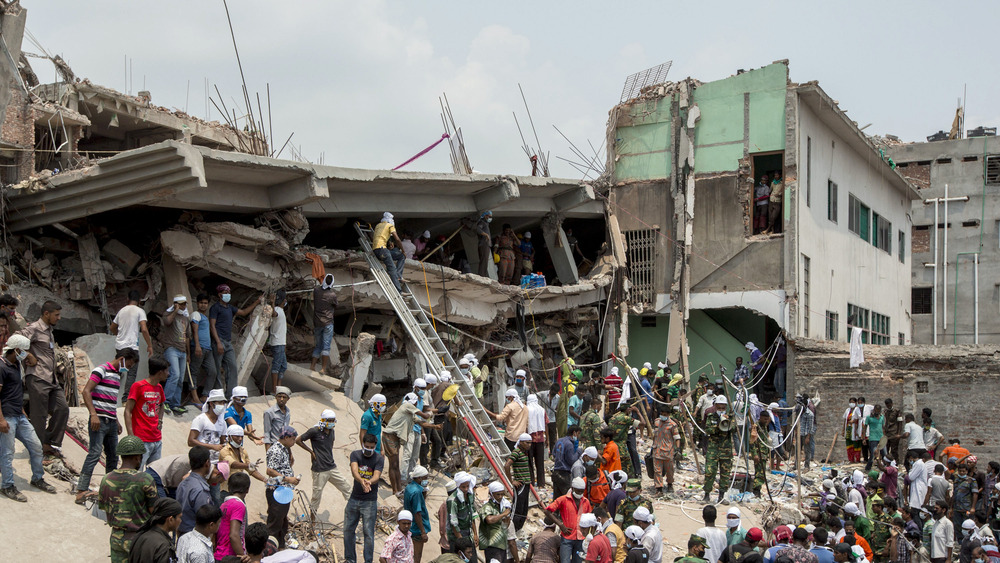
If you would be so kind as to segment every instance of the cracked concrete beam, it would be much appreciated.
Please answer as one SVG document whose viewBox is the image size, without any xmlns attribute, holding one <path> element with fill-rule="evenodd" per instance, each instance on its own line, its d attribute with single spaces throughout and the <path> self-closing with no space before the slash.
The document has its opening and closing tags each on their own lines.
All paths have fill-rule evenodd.
<svg viewBox="0 0 1000 563">
<path fill-rule="evenodd" d="M 553 198 L 553 202 L 556 212 L 561 213 L 572 209 L 595 200 L 595 194 L 591 185 L 583 185 L 578 188 L 559 195 Z"/>
<path fill-rule="evenodd" d="M 271 209 L 281 209 L 300 206 L 329 197 L 329 189 L 326 181 L 313 175 L 309 175 L 268 187 L 267 192 Z"/>
<path fill-rule="evenodd" d="M 507 178 L 503 178 L 497 185 L 477 193 L 473 198 L 477 210 L 489 210 L 520 197 L 520 193 L 515 179 Z"/>
</svg>

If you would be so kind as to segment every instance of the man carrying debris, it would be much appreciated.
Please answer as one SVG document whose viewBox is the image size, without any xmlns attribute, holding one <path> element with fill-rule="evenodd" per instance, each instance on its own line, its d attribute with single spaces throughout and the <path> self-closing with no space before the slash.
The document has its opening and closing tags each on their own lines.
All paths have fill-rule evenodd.
<svg viewBox="0 0 1000 563">
<path fill-rule="evenodd" d="M 169 364 L 169 376 L 164 387 L 164 392 L 166 400 L 165 408 L 178 415 L 186 413 L 186 409 L 183 405 L 182 393 L 184 385 L 184 378 L 186 374 L 188 345 L 190 340 L 190 314 L 187 308 L 187 298 L 182 293 L 173 297 L 173 305 L 166 310 L 166 314 L 161 317 L 161 327 L 159 335 L 160 342 L 164 347 L 164 356 Z"/>
<path fill-rule="evenodd" d="M 117 313 L 110 326 L 110 333 L 115 336 L 115 347 L 117 352 L 126 348 L 132 348 L 138 352 L 138 340 L 140 331 L 147 346 L 147 357 L 152 357 L 154 352 L 151 337 L 148 330 L 146 312 L 139 306 L 141 295 L 138 290 L 131 290 L 128 294 L 128 303 Z M 131 386 L 135 380 L 135 372 L 126 374 L 122 389 L 122 397 L 127 398 Z"/>
<path fill-rule="evenodd" d="M 330 355 L 333 342 L 333 330 L 334 312 L 338 302 L 334 285 L 334 274 L 326 274 L 322 283 L 313 289 L 313 325 L 315 344 L 310 365 L 310 370 L 314 371 L 318 362 L 320 362 L 322 372 L 326 374 L 330 364 Z"/>
<path fill-rule="evenodd" d="M 111 559 L 113 563 L 127 563 L 132 542 L 141 525 L 150 518 L 154 502 L 158 499 L 156 488 L 152 477 L 147 473 L 138 470 L 145 451 L 144 443 L 136 436 L 126 436 L 117 444 L 117 452 L 121 459 L 121 468 L 109 472 L 102 480 L 100 487 L 98 505 L 106 514 L 108 524 L 112 529 L 110 540 Z"/>
<path fill-rule="evenodd" d="M 374 255 L 383 262 L 385 269 L 397 291 L 402 292 L 400 281 L 404 270 L 406 257 L 402 249 L 403 244 L 395 229 L 393 215 L 389 212 L 384 212 L 382 219 L 374 228 L 372 246 Z"/>
<path fill-rule="evenodd" d="M 708 452 L 706 458 L 706 473 L 703 487 L 704 493 L 704 500 L 708 502 L 717 475 L 719 479 L 719 503 L 730 484 L 733 452 L 732 447 L 732 431 L 731 416 L 728 410 L 728 401 L 725 395 L 720 395 L 715 398 L 714 406 L 706 410 L 706 432 L 708 436 Z"/>
<path fill-rule="evenodd" d="M 116 452 L 119 436 L 122 430 L 117 418 L 117 401 L 120 384 L 120 371 L 134 367 L 138 359 L 138 353 L 129 347 L 117 353 L 115 359 L 95 368 L 91 373 L 82 393 L 84 403 L 90 414 L 88 427 L 89 449 L 77 482 L 76 502 L 81 505 L 83 500 L 92 494 L 89 488 L 93 471 L 100 459 L 103 451 L 107 452 L 106 471 L 112 471 L 117 468 L 118 457 Z"/>
<path fill-rule="evenodd" d="M 54 495 L 57 490 L 44 480 L 43 457 L 42 445 L 28 419 L 24 414 L 23 405 L 24 390 L 22 380 L 23 363 L 27 358 L 30 344 L 27 337 L 20 335 L 11 335 L 5 344 L 0 362 L 0 477 L 2 481 L 0 493 L 9 498 L 21 502 L 27 502 L 27 498 L 14 487 L 13 459 L 16 439 L 24 445 L 28 452 L 32 472 L 31 485 Z"/>
<path fill-rule="evenodd" d="M 246 307 L 240 309 L 230 303 L 231 297 L 231 288 L 226 284 L 220 284 L 216 289 L 219 301 L 212 305 L 209 311 L 210 330 L 215 347 L 217 372 L 221 375 L 225 374 L 221 382 L 225 384 L 226 395 L 230 394 L 237 383 L 237 373 L 236 356 L 232 341 L 232 330 L 234 317 L 247 317 L 263 300 L 263 295 L 258 299 L 254 300 Z"/>
<path fill-rule="evenodd" d="M 22 363 L 24 382 L 29 398 L 30 420 L 36 435 L 42 443 L 44 455 L 59 455 L 69 415 L 64 389 L 57 379 L 55 372 L 55 353 L 56 343 L 53 331 L 61 316 L 61 306 L 53 301 L 47 301 L 42 305 L 40 318 L 18 333 L 30 341 L 29 355 Z"/>
</svg>

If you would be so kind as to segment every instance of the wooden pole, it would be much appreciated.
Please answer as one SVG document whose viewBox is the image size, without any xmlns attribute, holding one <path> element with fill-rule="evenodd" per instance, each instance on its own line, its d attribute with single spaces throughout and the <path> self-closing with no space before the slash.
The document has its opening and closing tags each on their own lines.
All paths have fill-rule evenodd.
<svg viewBox="0 0 1000 563">
<path fill-rule="evenodd" d="M 637 379 L 632 373 L 631 368 L 627 362 L 627 361 L 614 355 L 611 356 L 620 363 L 627 370 L 627 377 L 629 377 L 633 385 L 637 388 L 639 409 L 640 414 L 647 428 L 653 429 L 646 411 L 645 402 L 642 396 L 643 392 L 642 388 Z"/>
<path fill-rule="evenodd" d="M 444 246 L 461 231 L 465 227 L 460 227 L 455 231 L 448 237 L 436 247 L 425 255 L 420 261 L 422 263 L 431 256 Z"/>
<path fill-rule="evenodd" d="M 823 461 L 823 463 L 828 463 L 832 455 L 832 452 L 837 441 L 837 438 L 841 432 L 839 431 L 835 433 L 826 457 Z"/>
</svg>

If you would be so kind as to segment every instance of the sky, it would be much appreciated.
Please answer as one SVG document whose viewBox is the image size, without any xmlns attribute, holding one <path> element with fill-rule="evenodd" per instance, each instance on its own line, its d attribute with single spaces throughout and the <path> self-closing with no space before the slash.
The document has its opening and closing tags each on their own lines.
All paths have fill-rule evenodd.
<svg viewBox="0 0 1000 563">
<path fill-rule="evenodd" d="M 476 172 L 529 175 L 530 168 L 514 118 L 515 113 L 529 145 L 537 147 L 517 84 L 523 88 L 542 149 L 549 154 L 551 175 L 579 179 L 583 174 L 557 157 L 579 161 L 556 127 L 584 152 L 602 148 L 609 109 L 618 103 L 626 76 L 666 61 L 674 61 L 667 79 L 715 80 L 788 58 L 791 81 L 818 83 L 869 134 L 894 134 L 906 141 L 920 141 L 937 130 L 949 130 L 957 103 L 967 89 L 967 127 L 1000 125 L 1000 52 L 985 39 L 996 31 L 976 22 L 998 22 L 1000 2 L 843 1 L 821 3 L 760 0 L 756 2 L 574 1 L 517 2 L 342 0 L 227 0 L 248 90 L 265 101 L 269 83 L 274 145 L 280 147 L 287 137 L 308 161 L 355 168 L 392 169 L 442 137 L 439 97 L 446 94 Z M 217 86 L 227 106 L 242 105 L 242 83 L 222 0 L 174 0 L 166 4 L 144 0 L 21 0 L 28 13 L 27 28 L 39 45 L 26 38 L 21 48 L 30 53 L 61 54 L 78 76 L 121 91 L 150 90 L 154 104 L 220 120 L 205 94 L 206 78 L 213 98 Z M 443 143 L 403 169 L 450 173 L 449 151 Z M 42 83 L 56 81 L 52 65 L 42 59 L 29 58 Z M 293 156 L 287 147 L 280 158 Z"/>
</svg>

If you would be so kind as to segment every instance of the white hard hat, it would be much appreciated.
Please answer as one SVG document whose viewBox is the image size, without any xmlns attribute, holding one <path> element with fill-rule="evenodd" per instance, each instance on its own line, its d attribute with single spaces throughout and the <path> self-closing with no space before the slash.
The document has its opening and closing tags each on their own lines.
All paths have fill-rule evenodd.
<svg viewBox="0 0 1000 563">
<path fill-rule="evenodd" d="M 422 378 L 418 378 L 413 382 L 413 387 L 420 388 L 426 388 L 427 384 L 425 380 Z"/>
</svg>

